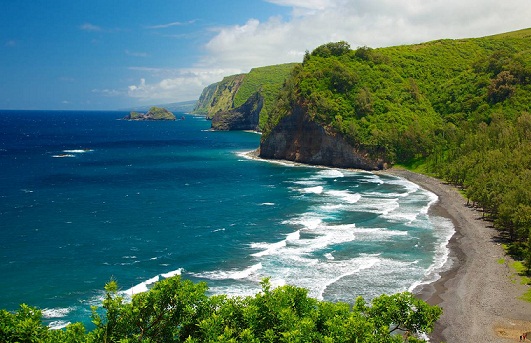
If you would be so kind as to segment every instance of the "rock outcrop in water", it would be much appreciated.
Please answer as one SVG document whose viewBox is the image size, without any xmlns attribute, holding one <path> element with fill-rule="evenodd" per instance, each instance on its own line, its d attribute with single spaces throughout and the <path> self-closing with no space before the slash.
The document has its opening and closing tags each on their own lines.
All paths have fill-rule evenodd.
<svg viewBox="0 0 531 343">
<path fill-rule="evenodd" d="M 312 121 L 301 106 L 296 106 L 291 114 L 283 118 L 261 142 L 259 152 L 260 158 L 284 160 L 314 165 L 321 165 L 333 167 L 362 169 L 367 170 L 377 170 L 387 168 L 387 163 L 382 160 L 371 158 L 366 154 L 352 146 L 340 133 L 327 132 L 324 127 Z"/>
<path fill-rule="evenodd" d="M 164 120 L 169 121 L 177 120 L 174 114 L 164 108 L 156 107 L 151 107 L 149 111 L 145 114 L 137 112 L 132 112 L 122 119 L 128 120 L 145 121 L 157 121 Z"/>
</svg>

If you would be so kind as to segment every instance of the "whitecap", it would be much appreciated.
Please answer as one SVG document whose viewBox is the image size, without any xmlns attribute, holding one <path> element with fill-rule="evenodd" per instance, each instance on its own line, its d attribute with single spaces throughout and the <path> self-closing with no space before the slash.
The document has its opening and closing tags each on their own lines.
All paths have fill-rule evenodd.
<svg viewBox="0 0 531 343">
<path fill-rule="evenodd" d="M 70 149 L 68 150 L 63 150 L 64 153 L 79 154 L 85 153 L 87 152 L 91 152 L 95 150 L 89 149 Z"/>
<path fill-rule="evenodd" d="M 199 273 L 190 273 L 196 277 L 208 279 L 213 280 L 225 280 L 229 279 L 236 280 L 240 280 L 248 278 L 258 272 L 258 270 L 262 269 L 262 263 L 257 263 L 245 269 L 241 270 L 229 270 L 227 271 L 223 270 L 207 272 Z"/>
<path fill-rule="evenodd" d="M 57 155 L 52 155 L 53 158 L 72 158 L 76 156 L 72 154 L 59 154 Z"/>
<path fill-rule="evenodd" d="M 433 262 L 425 272 L 423 279 L 416 282 L 411 285 L 408 290 L 411 292 L 421 285 L 432 283 L 436 281 L 440 278 L 440 274 L 451 267 L 451 261 L 449 261 L 449 255 L 450 251 L 448 247 L 448 244 L 455 231 L 454 225 L 450 219 L 442 217 L 433 217 L 434 225 L 434 229 L 438 237 L 438 244 L 435 248 L 435 254 L 434 252 Z"/>
<path fill-rule="evenodd" d="M 173 271 L 171 271 L 167 273 L 160 274 L 160 276 L 167 279 L 177 275 L 181 275 L 183 269 L 181 268 L 178 269 Z"/>
<path fill-rule="evenodd" d="M 41 311 L 43 318 L 61 318 L 67 316 L 73 309 L 70 307 L 66 308 L 46 308 L 42 310 Z"/>
<path fill-rule="evenodd" d="M 349 204 L 354 204 L 358 202 L 362 197 L 362 195 L 358 193 L 352 193 L 347 190 L 331 190 L 326 192 L 326 194 L 334 198 L 338 198 L 340 200 Z"/>
<path fill-rule="evenodd" d="M 341 171 L 337 169 L 324 169 L 317 172 L 316 176 L 322 178 L 341 178 L 345 176 L 345 174 Z"/>
<path fill-rule="evenodd" d="M 298 190 L 302 193 L 309 194 L 321 194 L 323 191 L 323 186 L 314 186 L 316 187 L 312 187 L 300 189 Z"/>
<path fill-rule="evenodd" d="M 285 240 L 273 243 L 251 243 L 251 248 L 258 249 L 263 249 L 262 251 L 255 253 L 251 254 L 251 256 L 258 257 L 267 256 L 265 255 L 270 255 L 277 251 L 282 247 L 286 246 L 286 240 Z"/>
<path fill-rule="evenodd" d="M 69 321 L 64 321 L 58 320 L 60 321 L 52 321 L 48 324 L 48 328 L 51 330 L 59 330 L 65 328 L 72 323 Z"/>
<path fill-rule="evenodd" d="M 152 278 L 138 284 L 125 291 L 121 292 L 124 294 L 129 296 L 133 296 L 135 294 L 146 292 L 150 289 L 148 287 L 156 282 L 160 279 L 159 275 L 156 275 L 156 276 Z"/>
</svg>

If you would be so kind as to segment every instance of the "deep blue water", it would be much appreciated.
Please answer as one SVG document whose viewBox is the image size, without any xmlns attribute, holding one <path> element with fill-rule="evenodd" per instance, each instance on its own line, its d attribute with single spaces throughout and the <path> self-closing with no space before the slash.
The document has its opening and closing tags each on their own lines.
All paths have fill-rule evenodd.
<svg viewBox="0 0 531 343">
<path fill-rule="evenodd" d="M 428 207 L 436 201 L 436 196 L 403 179 L 381 174 L 260 161 L 247 158 L 244 153 L 258 148 L 260 135 L 248 132 L 209 132 L 210 122 L 201 117 L 184 115 L 185 119 L 172 122 L 137 122 L 117 120 L 127 113 L 118 112 L 0 111 L 0 308 L 15 310 L 21 302 L 44 309 L 45 320 L 55 327 L 74 321 L 90 322 L 90 305 L 100 305 L 104 284 L 114 277 L 127 295 L 143 291 L 156 280 L 180 273 L 184 278 L 207 282 L 211 292 L 244 295 L 256 293 L 262 277 L 271 277 L 273 285 L 292 284 L 308 288 L 312 297 L 352 302 L 359 294 L 369 299 L 379 294 L 410 290 L 420 283 L 433 281 L 447 257 L 446 244 L 454 229 L 447 219 L 428 216 Z"/>
</svg>

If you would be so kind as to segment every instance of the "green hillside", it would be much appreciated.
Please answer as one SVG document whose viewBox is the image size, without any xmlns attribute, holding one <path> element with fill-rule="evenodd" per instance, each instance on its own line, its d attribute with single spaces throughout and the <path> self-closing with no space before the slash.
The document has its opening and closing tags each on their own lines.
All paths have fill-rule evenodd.
<svg viewBox="0 0 531 343">
<path fill-rule="evenodd" d="M 203 114 L 210 118 L 220 111 L 228 111 L 244 104 L 250 97 L 259 92 L 264 99 L 264 105 L 260 113 L 260 128 L 267 120 L 268 113 L 272 110 L 279 91 L 282 87 L 285 80 L 289 75 L 291 71 L 296 64 L 292 63 L 257 68 L 253 68 L 249 73 L 234 75 L 226 77 L 221 81 L 205 88 L 193 112 L 199 114 Z"/>
<path fill-rule="evenodd" d="M 234 107 L 238 107 L 244 104 L 254 93 L 258 92 L 264 97 L 264 105 L 260 114 L 260 127 L 263 127 L 269 114 L 273 108 L 279 91 L 282 87 L 284 82 L 289 75 L 291 71 L 297 64 L 291 63 L 257 68 L 253 68 L 245 77 L 242 84 L 235 95 L 234 102 Z"/>
<path fill-rule="evenodd" d="M 341 134 L 357 149 L 372 157 L 395 163 L 418 166 L 463 188 L 471 204 L 483 210 L 484 216 L 492 221 L 507 239 L 509 251 L 526 262 L 527 272 L 531 271 L 531 96 L 531 28 L 482 38 L 451 40 L 439 40 L 421 44 L 374 49 L 363 47 L 353 50 L 344 42 L 326 44 L 305 55 L 303 63 L 295 68 L 281 91 L 279 99 L 265 126 L 262 142 L 266 141 L 270 133 L 281 119 L 302 108 L 309 117 L 332 134 Z"/>
<path fill-rule="evenodd" d="M 294 102 L 303 105 L 314 120 L 346 136 L 373 155 L 384 155 L 391 162 L 406 162 L 419 157 L 426 157 L 440 143 L 437 139 L 442 128 L 449 124 L 458 125 L 462 122 L 488 122 L 493 113 L 503 112 L 507 116 L 513 118 L 523 111 L 528 111 L 531 98 L 529 79 L 531 71 L 531 29 L 514 33 L 476 39 L 450 40 L 440 40 L 422 44 L 376 49 L 364 47 L 353 50 L 344 42 L 326 44 L 307 54 L 302 65 L 296 68 L 266 129 L 266 133 L 285 115 L 289 114 Z"/>
</svg>

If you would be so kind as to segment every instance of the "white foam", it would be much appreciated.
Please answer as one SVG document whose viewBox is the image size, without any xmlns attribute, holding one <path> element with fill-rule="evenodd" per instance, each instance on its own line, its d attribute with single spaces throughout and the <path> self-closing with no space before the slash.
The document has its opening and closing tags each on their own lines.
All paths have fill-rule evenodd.
<svg viewBox="0 0 531 343">
<path fill-rule="evenodd" d="M 319 291 L 318 299 L 323 299 L 324 293 L 329 286 L 348 276 L 353 275 L 365 269 L 371 268 L 377 264 L 380 260 L 379 258 L 375 257 L 361 257 L 359 258 L 345 261 L 341 261 L 338 265 L 339 266 L 340 274 L 335 277 L 330 279 L 322 285 Z"/>
<path fill-rule="evenodd" d="M 43 318 L 60 318 L 64 317 L 73 310 L 71 307 L 67 307 L 69 308 L 46 308 L 41 311 Z"/>
<path fill-rule="evenodd" d="M 95 151 L 91 149 L 72 149 L 70 150 L 63 150 L 64 153 L 79 154 L 89 152 Z"/>
<path fill-rule="evenodd" d="M 448 244 L 455 231 L 453 224 L 450 219 L 440 217 L 436 217 L 433 219 L 437 222 L 434 224 L 435 228 L 434 228 L 438 236 L 438 244 L 435 249 L 435 254 L 433 260 L 433 262 L 424 274 L 424 278 L 414 283 L 409 287 L 408 291 L 412 292 L 416 287 L 426 284 L 432 283 L 436 281 L 440 278 L 440 274 L 451 267 L 450 261 L 448 260 L 450 251 L 448 247 Z"/>
<path fill-rule="evenodd" d="M 239 280 L 246 279 L 253 275 L 257 274 L 258 270 L 262 269 L 262 263 L 257 263 L 245 269 L 241 270 L 236 270 L 222 271 L 224 270 L 210 272 L 198 273 L 193 273 L 191 274 L 197 277 L 204 278 L 212 280 L 228 280 L 226 279 Z M 260 278 L 254 278 L 252 279 L 258 281 Z"/>
<path fill-rule="evenodd" d="M 51 330 L 57 330 L 65 328 L 72 323 L 68 321 L 64 321 L 58 320 L 60 321 L 52 321 L 48 324 L 48 328 Z"/>
<path fill-rule="evenodd" d="M 287 235 L 286 240 L 287 242 L 291 242 L 296 241 L 300 239 L 300 230 L 298 230 L 294 232 Z"/>
<path fill-rule="evenodd" d="M 297 185 L 311 186 L 315 186 L 324 184 L 322 183 L 324 182 L 317 180 L 298 180 L 290 182 Z"/>
<path fill-rule="evenodd" d="M 298 190 L 302 193 L 311 194 L 321 194 L 323 191 L 323 186 L 314 186 L 316 187 L 312 187 L 301 189 Z"/>
<path fill-rule="evenodd" d="M 167 273 L 159 274 L 164 278 L 170 278 L 177 275 L 181 275 L 183 269 L 181 268 L 178 269 L 173 271 L 171 271 Z"/>
<path fill-rule="evenodd" d="M 76 156 L 72 154 L 59 154 L 57 155 L 52 155 L 53 158 L 72 158 Z"/>
<path fill-rule="evenodd" d="M 354 204 L 358 202 L 361 198 L 361 194 L 357 193 L 352 193 L 347 190 L 331 190 L 326 192 L 326 194 L 338 199 L 349 204 Z"/>
<path fill-rule="evenodd" d="M 150 289 L 147 287 L 151 285 L 160 280 L 159 274 L 158 276 L 157 274 L 156 276 L 152 278 L 138 284 L 125 291 L 121 292 L 124 294 L 129 296 L 133 296 L 135 294 L 146 292 Z"/>
<path fill-rule="evenodd" d="M 322 223 L 323 219 L 322 217 L 317 215 L 313 213 L 306 213 L 301 216 L 297 218 L 292 219 L 285 221 L 281 223 L 284 224 L 299 225 L 308 230 L 312 230 L 316 228 Z"/>
<path fill-rule="evenodd" d="M 250 247 L 259 249 L 261 248 L 265 250 L 255 253 L 251 254 L 251 256 L 258 257 L 260 257 L 273 254 L 274 252 L 279 250 L 282 247 L 286 246 L 286 242 L 284 239 L 283 241 L 272 243 L 252 243 Z"/>
<path fill-rule="evenodd" d="M 322 178 L 341 178 L 345 176 L 343 172 L 337 169 L 325 169 L 318 171 L 316 176 Z"/>
</svg>

